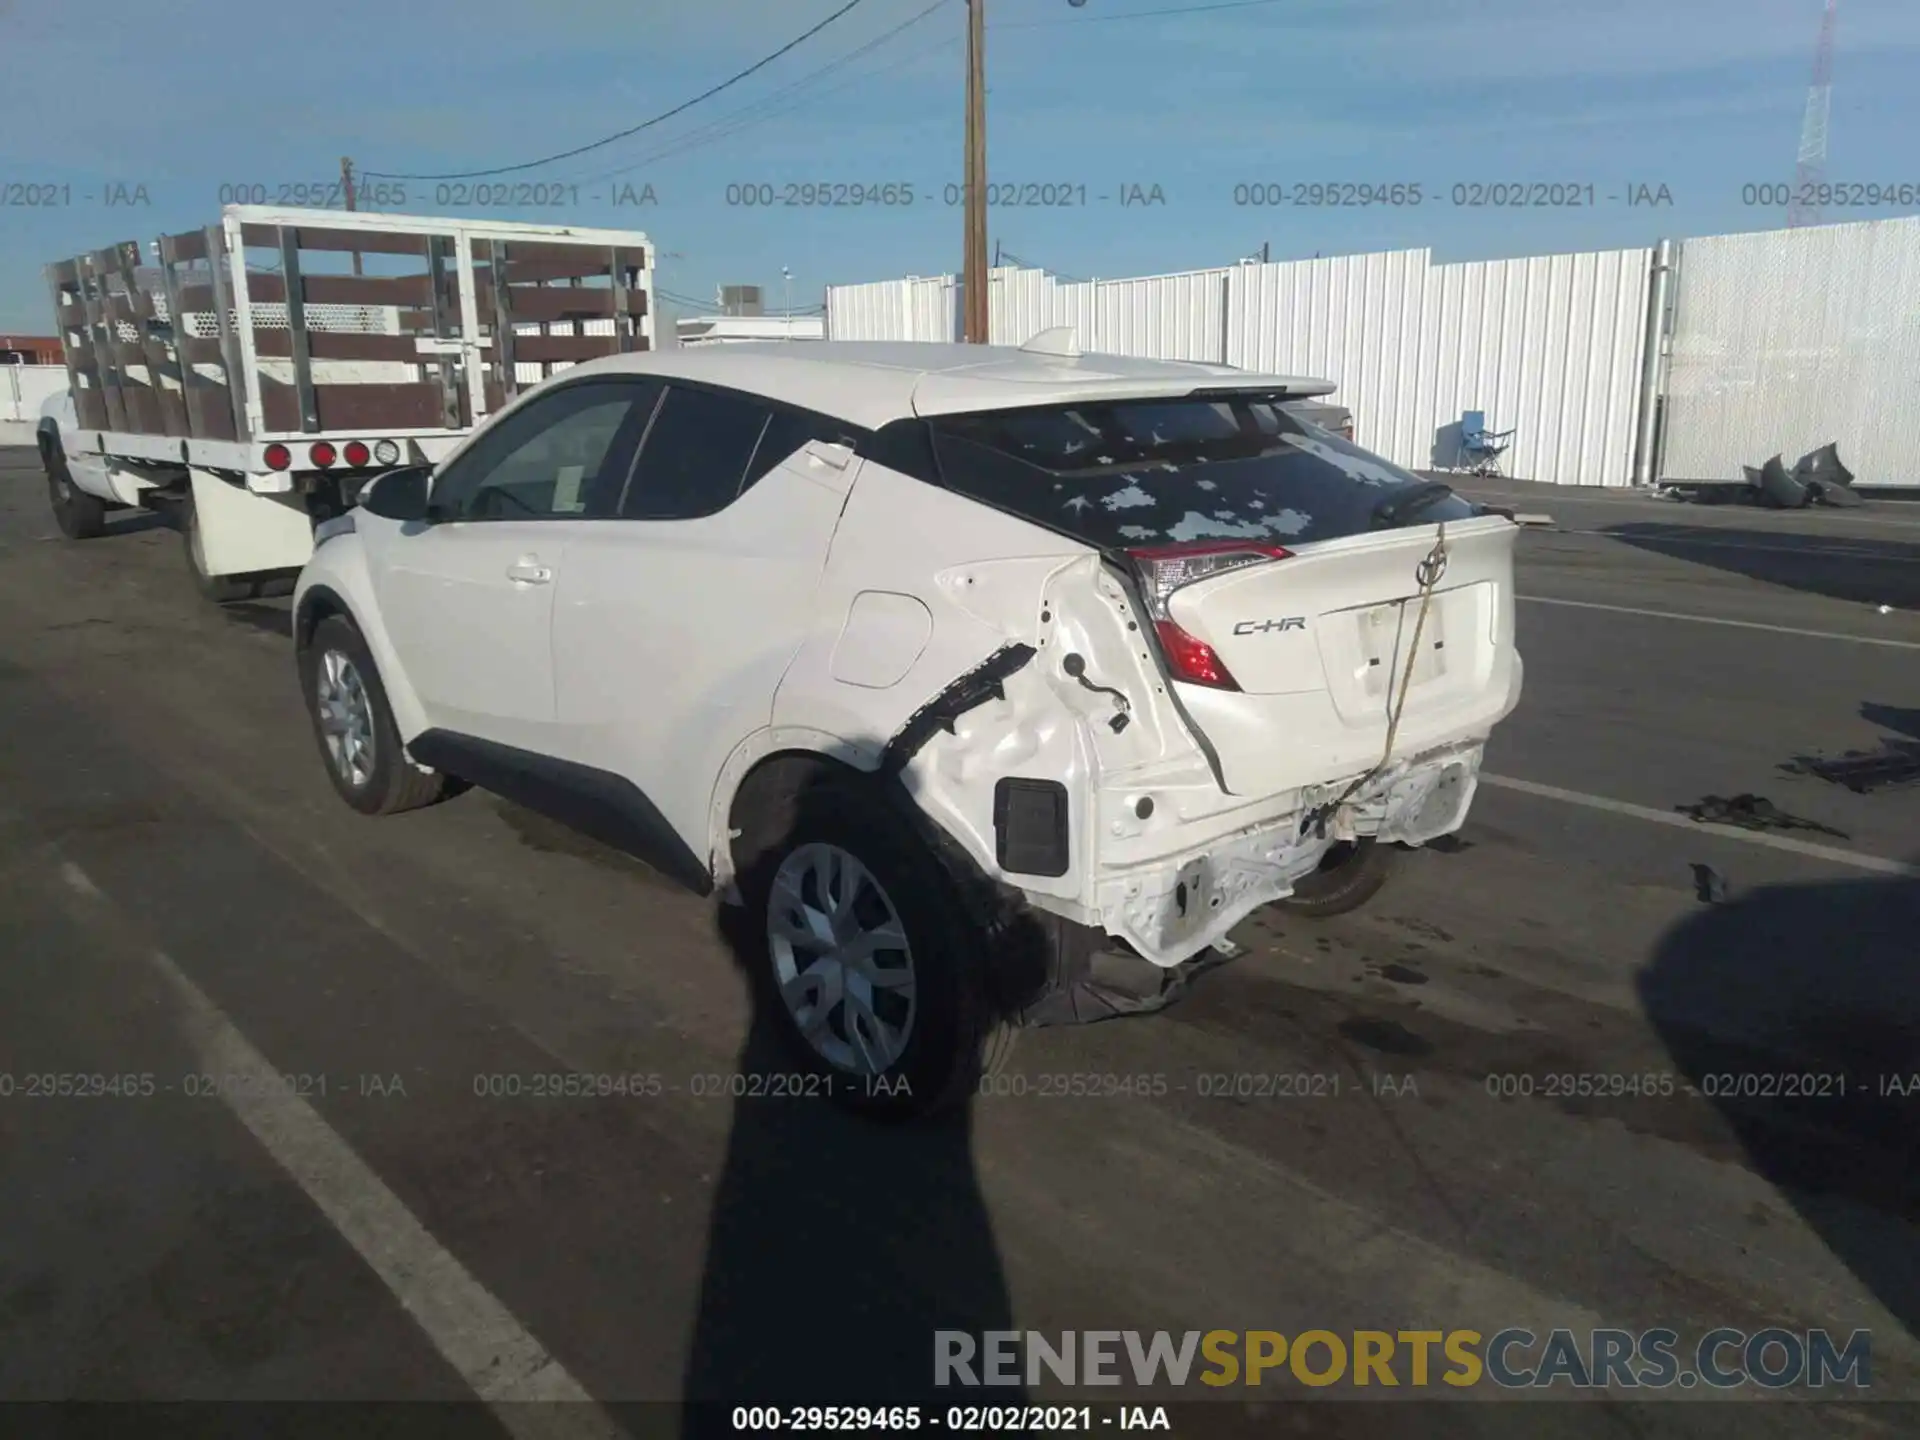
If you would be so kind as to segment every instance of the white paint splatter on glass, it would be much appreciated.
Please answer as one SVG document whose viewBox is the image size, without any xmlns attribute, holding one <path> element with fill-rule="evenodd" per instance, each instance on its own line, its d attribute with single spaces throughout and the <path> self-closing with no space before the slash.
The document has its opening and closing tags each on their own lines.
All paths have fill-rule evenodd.
<svg viewBox="0 0 1920 1440">
<path fill-rule="evenodd" d="M 1111 512 L 1127 508 L 1150 507 L 1157 503 L 1154 497 L 1144 490 L 1136 483 L 1130 482 L 1128 485 L 1101 498 L 1102 505 Z"/>
</svg>

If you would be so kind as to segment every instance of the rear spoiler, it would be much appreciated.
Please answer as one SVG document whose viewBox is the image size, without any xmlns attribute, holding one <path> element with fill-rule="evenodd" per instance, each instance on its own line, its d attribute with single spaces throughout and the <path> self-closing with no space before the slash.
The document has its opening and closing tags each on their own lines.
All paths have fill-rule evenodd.
<svg viewBox="0 0 1920 1440">
<path fill-rule="evenodd" d="M 1223 378 L 1220 383 L 1198 386 L 1182 398 L 1200 399 L 1225 396 L 1279 400 L 1294 400 L 1331 394 L 1338 388 L 1332 381 L 1295 377 L 1278 377 L 1275 383 L 1248 383 L 1250 377 Z"/>
</svg>

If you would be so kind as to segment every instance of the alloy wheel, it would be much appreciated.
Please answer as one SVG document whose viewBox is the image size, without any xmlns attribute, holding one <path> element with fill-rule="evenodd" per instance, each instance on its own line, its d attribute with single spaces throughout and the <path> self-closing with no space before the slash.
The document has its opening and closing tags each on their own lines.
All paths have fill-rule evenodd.
<svg viewBox="0 0 1920 1440">
<path fill-rule="evenodd" d="M 363 681 L 351 657 L 336 649 L 328 649 L 321 655 L 316 687 L 316 706 L 321 733 L 334 769 L 352 789 L 364 788 L 373 775 L 375 752 L 371 703 Z"/>
<path fill-rule="evenodd" d="M 897 907 L 876 877 L 850 851 L 818 841 L 800 846 L 785 857 L 773 878 L 766 909 L 769 951 L 779 992 L 799 1032 L 816 1054 L 837 1069 L 863 1075 L 880 1075 L 901 1058 L 913 1031 L 916 989 L 913 956 Z"/>
</svg>

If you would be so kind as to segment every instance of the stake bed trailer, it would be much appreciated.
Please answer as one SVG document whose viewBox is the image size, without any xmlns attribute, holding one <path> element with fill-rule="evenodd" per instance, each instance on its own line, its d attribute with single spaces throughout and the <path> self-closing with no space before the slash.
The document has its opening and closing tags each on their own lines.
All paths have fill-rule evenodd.
<svg viewBox="0 0 1920 1440">
<path fill-rule="evenodd" d="M 653 245 L 643 232 L 495 221 L 237 205 L 225 207 L 218 225 L 158 239 L 149 265 L 134 241 L 48 265 L 46 272 L 69 373 L 69 391 L 46 405 L 37 434 L 57 514 L 69 535 L 97 534 L 103 507 L 184 508 L 190 560 L 204 588 L 218 599 L 243 599 L 306 564 L 314 525 L 351 507 L 365 481 L 389 468 L 441 460 L 480 422 L 559 369 L 601 356 L 655 348 Z"/>
</svg>

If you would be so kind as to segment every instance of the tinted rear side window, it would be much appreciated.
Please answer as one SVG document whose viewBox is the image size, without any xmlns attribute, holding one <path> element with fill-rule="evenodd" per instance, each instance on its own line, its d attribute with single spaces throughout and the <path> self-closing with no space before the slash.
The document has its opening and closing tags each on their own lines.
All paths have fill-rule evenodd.
<svg viewBox="0 0 1920 1440">
<path fill-rule="evenodd" d="M 626 519 L 689 519 L 715 514 L 736 499 L 769 418 L 768 407 L 746 396 L 670 385 L 645 437 L 619 512 Z"/>
<path fill-rule="evenodd" d="M 911 418 L 890 422 L 865 438 L 860 451 L 863 457 L 909 477 L 936 484 L 941 483 L 930 437 L 929 426 L 925 420 Z"/>
<path fill-rule="evenodd" d="M 1471 517 L 1476 507 L 1441 492 L 1421 478 L 1301 420 L 1267 398 L 1231 396 L 1024 409 L 945 417 L 932 421 L 933 441 L 943 482 L 955 490 L 1101 548 L 1120 548 L 1203 540 L 1249 539 L 1282 544 L 1329 540 L 1392 524 L 1420 524 Z"/>
</svg>

